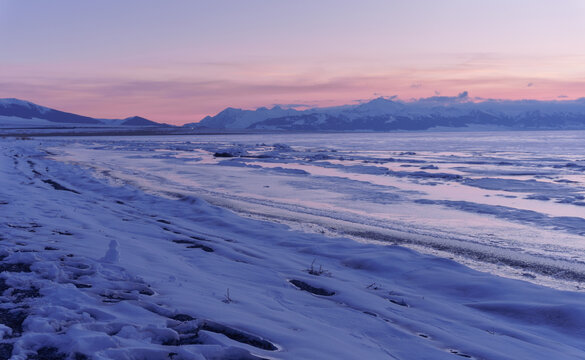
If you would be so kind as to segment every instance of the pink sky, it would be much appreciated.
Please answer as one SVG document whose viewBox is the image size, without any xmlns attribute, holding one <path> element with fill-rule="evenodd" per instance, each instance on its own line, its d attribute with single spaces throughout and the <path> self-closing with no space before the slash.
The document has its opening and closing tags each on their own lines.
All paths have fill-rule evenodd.
<svg viewBox="0 0 585 360">
<path fill-rule="evenodd" d="M 95 117 L 114 118 L 138 115 L 157 121 L 178 124 L 197 121 L 229 106 L 249 108 L 279 104 L 304 104 L 310 106 L 340 105 L 381 96 L 397 95 L 404 100 L 441 94 L 449 96 L 468 90 L 471 97 L 514 99 L 571 99 L 585 96 L 585 3 L 578 0 L 547 1 L 531 0 L 478 2 L 463 0 L 441 2 L 429 0 L 401 1 L 260 1 L 176 1 L 171 5 L 156 1 L 118 1 L 82 2 L 70 0 L 31 3 L 14 0 L 0 0 L 0 30 L 5 36 L 0 64 L 0 97 L 15 97 L 62 110 Z"/>
</svg>

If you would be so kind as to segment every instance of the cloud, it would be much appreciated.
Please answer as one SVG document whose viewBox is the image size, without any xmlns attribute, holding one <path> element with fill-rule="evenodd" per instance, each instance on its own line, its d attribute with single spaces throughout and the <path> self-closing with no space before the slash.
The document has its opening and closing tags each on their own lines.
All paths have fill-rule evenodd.
<svg viewBox="0 0 585 360">
<path fill-rule="evenodd" d="M 381 98 L 387 100 L 394 100 L 398 99 L 399 95 L 389 95 L 391 96 L 384 95 L 376 92 L 372 94 L 374 98 L 357 99 L 351 100 L 351 103 L 362 104 L 368 103 L 374 99 Z"/>
<path fill-rule="evenodd" d="M 132 115 L 140 115 L 158 121 L 174 123 L 192 122 L 220 111 L 229 106 L 253 109 L 271 104 L 294 108 L 332 106 L 354 103 L 353 99 L 367 99 L 371 96 L 395 99 L 396 95 L 389 97 L 383 94 L 400 94 L 400 99 L 417 101 L 452 102 L 477 101 L 481 99 L 524 99 L 528 97 L 541 100 L 574 99 L 583 95 L 583 85 L 585 78 L 557 79 L 539 78 L 537 86 L 527 87 L 535 77 L 510 77 L 482 74 L 478 77 L 468 76 L 459 76 L 455 73 L 429 72 L 427 80 L 421 72 L 397 71 L 393 73 L 371 76 L 324 76 L 302 74 L 297 76 L 289 74 L 274 77 L 232 78 L 227 76 L 210 79 L 193 77 L 148 79 L 126 74 L 124 78 L 114 76 L 84 77 L 74 73 L 71 78 L 46 75 L 13 76 L 3 67 L 0 71 L 0 97 L 16 97 L 65 111 L 103 118 L 117 118 Z M 460 89 L 467 89 L 475 95 L 472 99 L 467 91 L 460 92 Z M 458 95 L 441 97 L 441 93 Z M 432 88 L 441 89 L 433 94 Z M 232 66 L 228 63 L 217 66 Z M 424 82 L 417 82 L 424 77 Z"/>
<path fill-rule="evenodd" d="M 315 82 L 301 81 L 285 81 L 269 83 L 230 81 L 226 80 L 144 80 L 105 78 L 77 78 L 73 79 L 55 78 L 36 79 L 25 81 L 8 81 L 0 78 L 0 97 L 17 97 L 64 111 L 101 118 L 121 118 L 133 115 L 140 115 L 156 121 L 178 124 L 200 120 L 207 115 L 214 114 L 229 106 L 252 109 L 269 104 L 279 104 L 289 107 L 305 107 L 332 106 L 346 104 L 357 94 L 369 93 L 369 88 L 381 82 L 376 78 L 347 77 Z M 299 95 L 306 100 L 298 101 Z"/>
<path fill-rule="evenodd" d="M 314 106 L 316 105 L 312 105 L 300 103 L 277 103 L 270 105 L 274 107 L 276 106 L 288 109 L 307 108 L 309 108 Z"/>
<path fill-rule="evenodd" d="M 434 96 L 425 98 L 421 98 L 417 101 L 429 102 L 452 103 L 471 101 L 470 100 L 468 91 L 462 91 L 464 92 L 460 92 L 457 96 Z M 436 90 L 435 93 L 437 93 Z"/>
<path fill-rule="evenodd" d="M 399 95 L 385 95 L 381 93 L 375 92 L 374 91 L 373 96 L 376 98 L 383 98 L 387 100 L 393 100 L 399 97 L 397 96 Z M 361 100 L 353 100 L 356 101 L 365 101 L 367 102 L 371 100 L 372 99 L 368 99 L 364 100 L 363 99 Z"/>
</svg>

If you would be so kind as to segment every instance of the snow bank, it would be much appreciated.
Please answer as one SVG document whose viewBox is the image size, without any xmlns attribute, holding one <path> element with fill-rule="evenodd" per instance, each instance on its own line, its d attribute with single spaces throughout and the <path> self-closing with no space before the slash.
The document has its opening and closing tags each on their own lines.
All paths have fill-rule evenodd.
<svg viewBox="0 0 585 360">
<path fill-rule="evenodd" d="M 301 359 L 330 359 L 353 358 L 376 359 L 452 359 L 458 357 L 481 359 L 571 359 L 584 358 L 585 293 L 565 292 L 474 271 L 448 259 L 433 257 L 387 243 L 361 243 L 345 238 L 298 232 L 280 224 L 242 217 L 184 192 L 146 193 L 148 183 L 129 177 L 116 182 L 97 164 L 114 160 L 101 156 L 94 169 L 52 160 L 45 150 L 62 140 L 3 140 L 0 144 L 1 211 L 0 272 L 2 339 L 0 354 L 6 358 L 181 359 Z M 135 165 L 154 175 L 166 159 L 132 159 Z M 299 181 L 314 175 L 280 174 Z M 209 165 L 208 169 L 259 170 Z M 77 161 L 84 161 L 84 153 L 79 149 Z M 138 171 L 133 166 L 119 171 Z M 345 179 L 347 186 L 355 180 Z"/>
</svg>

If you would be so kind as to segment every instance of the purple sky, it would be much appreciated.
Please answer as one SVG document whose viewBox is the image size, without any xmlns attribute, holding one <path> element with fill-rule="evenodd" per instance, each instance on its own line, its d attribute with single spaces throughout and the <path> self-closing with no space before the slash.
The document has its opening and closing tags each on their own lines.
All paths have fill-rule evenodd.
<svg viewBox="0 0 585 360">
<path fill-rule="evenodd" d="M 585 96 L 585 1 L 577 0 L 444 0 L 413 0 L 409 1 L 371 0 L 270 1 L 266 0 L 163 1 L 109 0 L 92 1 L 66 0 L 45 1 L 0 0 L 0 32 L 2 36 L 0 63 L 0 97 L 16 97 L 58 109 L 96 117 L 122 117 L 140 115 L 156 121 L 180 124 L 199 120 L 228 106 L 248 108 L 278 104 L 301 104 L 309 106 L 339 105 L 380 96 L 398 95 L 403 100 L 436 95 L 453 95 L 466 90 L 473 97 L 515 99 L 571 99 Z"/>
</svg>

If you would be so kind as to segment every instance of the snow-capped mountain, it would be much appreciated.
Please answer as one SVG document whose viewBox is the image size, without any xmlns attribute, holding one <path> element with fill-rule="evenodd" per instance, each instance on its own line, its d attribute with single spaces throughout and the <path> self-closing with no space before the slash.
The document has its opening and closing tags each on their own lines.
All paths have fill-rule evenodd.
<svg viewBox="0 0 585 360">
<path fill-rule="evenodd" d="M 261 108 L 254 111 L 229 108 L 212 117 L 208 116 L 200 122 L 184 125 L 190 127 L 202 127 L 222 129 L 294 130 L 301 131 L 381 131 L 404 130 L 426 130 L 436 128 L 469 129 L 473 128 L 530 130 L 543 129 L 585 129 L 585 98 L 575 100 L 553 101 L 521 100 L 499 100 L 489 99 L 483 100 L 471 99 L 466 91 L 454 97 L 437 96 L 410 101 L 403 101 L 392 98 L 377 98 L 361 104 L 327 108 L 316 108 L 305 110 L 286 109 L 275 107 L 271 109 Z"/>
<path fill-rule="evenodd" d="M 124 119 L 98 119 L 57 110 L 42 106 L 23 100 L 10 98 L 6 99 L 0 99 L 0 124 L 9 125 L 20 125 L 39 126 L 43 125 L 50 126 L 54 126 L 58 124 L 71 124 L 89 126 L 93 125 L 98 126 L 104 125 L 109 126 L 162 126 L 163 124 L 157 123 L 138 116 L 131 117 Z"/>
<path fill-rule="evenodd" d="M 211 128 L 222 129 L 245 129 L 261 121 L 271 118 L 276 118 L 288 116 L 294 116 L 300 114 L 301 112 L 294 109 L 284 109 L 279 106 L 275 106 L 270 109 L 263 107 L 253 110 L 243 110 L 229 107 L 212 117 L 208 116 L 203 119 L 200 123 L 196 123 L 186 124 L 187 127 L 194 127 L 199 125 Z"/>
</svg>

